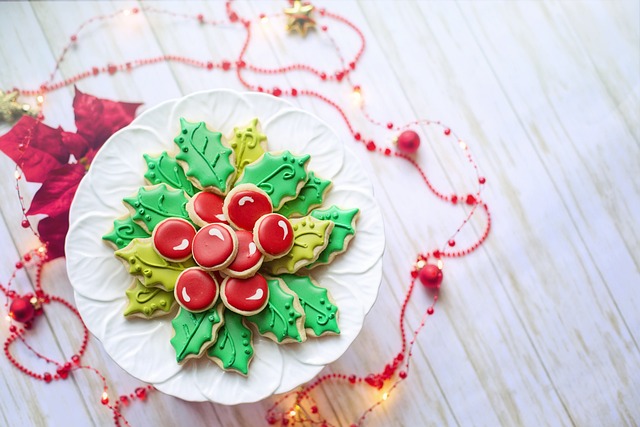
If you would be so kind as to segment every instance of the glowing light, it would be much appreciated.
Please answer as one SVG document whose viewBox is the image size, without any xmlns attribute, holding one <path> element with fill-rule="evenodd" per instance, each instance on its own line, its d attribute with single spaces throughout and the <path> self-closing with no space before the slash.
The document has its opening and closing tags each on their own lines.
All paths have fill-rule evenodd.
<svg viewBox="0 0 640 427">
<path fill-rule="evenodd" d="M 438 260 L 437 263 L 437 265 L 438 269 L 442 270 L 444 264 L 442 260 Z"/>
<path fill-rule="evenodd" d="M 360 106 L 362 104 L 363 100 L 362 94 L 360 86 L 354 86 L 352 94 L 353 94 L 353 98 L 356 105 Z"/>
<path fill-rule="evenodd" d="M 268 24 L 269 20 L 270 19 L 266 16 L 262 16 L 260 20 L 261 20 L 261 24 L 265 25 Z"/>
<path fill-rule="evenodd" d="M 466 143 L 462 140 L 459 140 L 458 142 L 460 147 L 462 150 L 466 150 L 468 148 Z"/>
<path fill-rule="evenodd" d="M 385 401 L 387 400 L 389 396 L 388 392 L 385 392 L 382 396 L 382 400 Z"/>
<path fill-rule="evenodd" d="M 42 95 L 38 95 L 36 98 L 37 103 L 39 104 L 43 104 L 44 100 L 44 96 Z"/>
<path fill-rule="evenodd" d="M 14 176 L 16 180 L 19 180 L 21 178 L 21 174 L 20 172 L 16 170 L 14 173 Z"/>
<path fill-rule="evenodd" d="M 12 319 L 11 316 L 8 315 L 4 318 L 6 318 L 6 321 L 11 322 Z"/>
<path fill-rule="evenodd" d="M 123 12 L 123 13 L 125 16 L 129 16 L 133 14 L 134 13 L 133 10 L 129 9 L 125 9 Z"/>
<path fill-rule="evenodd" d="M 38 255 L 43 256 L 46 254 L 47 250 L 45 246 L 43 245 L 44 246 L 40 246 L 37 250 Z"/>
<path fill-rule="evenodd" d="M 291 417 L 295 417 L 297 414 L 298 413 L 294 410 L 292 410 L 289 412 L 289 416 Z"/>
</svg>

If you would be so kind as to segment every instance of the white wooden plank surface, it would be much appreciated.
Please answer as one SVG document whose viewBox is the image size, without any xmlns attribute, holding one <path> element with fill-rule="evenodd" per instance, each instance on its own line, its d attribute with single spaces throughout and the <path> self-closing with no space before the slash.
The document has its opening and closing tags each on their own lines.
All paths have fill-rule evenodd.
<svg viewBox="0 0 640 427">
<path fill-rule="evenodd" d="M 503 2 L 317 1 L 321 5 L 345 15 L 362 29 L 368 42 L 364 58 L 352 78 L 361 85 L 371 115 L 398 123 L 421 117 L 447 122 L 469 143 L 489 181 L 485 197 L 494 213 L 494 230 L 483 249 L 467 258 L 447 262 L 442 300 L 416 347 L 412 373 L 404 386 L 368 419 L 368 425 L 640 425 L 640 271 L 639 266 L 640 235 L 635 214 L 640 208 L 640 188 L 636 177 L 640 160 L 640 5 L 637 1 Z M 337 113 L 316 101 L 300 98 L 291 101 L 328 121 L 361 159 L 372 180 L 384 214 L 387 241 L 381 294 L 356 342 L 327 372 L 378 370 L 399 348 L 396 320 L 414 253 L 431 249 L 445 241 L 465 213 L 436 201 L 402 163 L 373 157 L 352 143 Z M 215 59 L 235 57 L 242 32 L 234 27 L 206 28 L 166 16 L 147 13 L 95 27 L 84 34 L 60 70 L 67 77 L 93 66 L 165 53 Z M 35 87 L 47 77 L 56 56 L 80 22 L 92 16 L 139 4 L 132 2 L 0 3 L 0 88 Z M 1 419 L 5 425 L 109 425 L 111 415 L 99 405 L 100 384 L 93 375 L 74 373 L 72 380 L 48 385 L 26 379 L 2 359 Z M 129 72 L 89 79 L 77 84 L 82 91 L 118 100 L 143 101 L 146 109 L 163 100 L 214 87 L 242 89 L 232 73 L 192 69 L 180 64 L 160 64 Z M 133 425 L 260 425 L 270 401 L 234 407 L 187 403 L 156 392 L 144 406 L 135 406 L 125 414 Z M 255 43 L 247 57 L 268 67 L 300 61 L 332 69 L 337 62 L 325 40 L 313 34 L 303 40 L 285 35 L 275 19 L 254 31 Z M 5 281 L 18 254 L 34 245 L 19 224 L 21 219 L 14 194 L 11 161 L 0 154 L 1 243 L 0 281 Z M 434 134 L 417 157 L 440 188 L 466 193 L 474 187 L 460 155 L 447 138 Z M 37 345 L 55 358 L 72 354 L 80 332 L 72 317 L 53 308 L 38 332 Z M 377 392 L 329 386 L 317 395 L 327 414 L 347 425 Z M 111 362 L 94 339 L 85 360 L 106 373 L 116 391 L 127 391 L 139 384 Z M 357 128 L 383 145 L 393 133 L 370 126 L 349 101 L 349 92 L 342 86 L 327 84 L 324 93 L 345 105 Z M 73 129 L 71 87 L 50 95 L 46 108 L 47 123 Z M 224 2 L 161 2 L 157 7 L 224 18 Z M 246 76 L 265 87 L 316 87 L 314 78 L 298 73 L 283 77 Z M 68 298 L 70 289 L 61 260 L 46 267 L 45 287 Z M 239 2 L 235 7 L 247 16 L 281 11 L 284 1 Z M 408 322 L 415 327 L 429 299 L 418 291 L 408 308 Z M 347 56 L 354 38 L 339 25 L 328 20 L 329 32 L 344 43 Z M 17 282 L 22 291 L 31 288 L 30 277 L 21 275 Z M 458 243 L 474 239 L 476 230 L 470 228 Z M 28 186 L 27 199 L 38 187 Z"/>
</svg>

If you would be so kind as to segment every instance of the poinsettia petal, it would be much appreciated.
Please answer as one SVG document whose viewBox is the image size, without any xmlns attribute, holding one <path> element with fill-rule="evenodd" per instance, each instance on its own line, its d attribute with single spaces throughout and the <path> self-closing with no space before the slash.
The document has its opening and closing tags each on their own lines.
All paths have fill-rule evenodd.
<svg viewBox="0 0 640 427">
<path fill-rule="evenodd" d="M 69 227 L 69 220 L 68 211 L 52 217 L 43 218 L 38 224 L 38 233 L 39 231 L 41 241 L 47 244 L 47 255 L 50 260 L 65 256 L 64 244 L 67 231 Z"/>
<path fill-rule="evenodd" d="M 142 103 L 137 103 L 117 102 L 99 98 L 83 93 L 76 88 L 76 92 L 73 103 L 77 133 L 85 138 L 91 147 L 95 150 L 99 149 L 110 136 L 118 130 L 129 124 L 135 116 L 135 112 Z"/>
<path fill-rule="evenodd" d="M 29 209 L 26 215 L 45 214 L 51 217 L 64 213 L 68 216 L 69 208 L 78 185 L 85 173 L 85 169 L 83 165 L 79 164 L 66 164 L 50 172 L 41 187 L 35 194 Z"/>
<path fill-rule="evenodd" d="M 85 138 L 79 134 L 70 132 L 62 131 L 61 136 L 62 145 L 67 149 L 69 153 L 74 155 L 74 157 L 78 160 L 85 156 L 89 148 L 89 144 Z"/>
<path fill-rule="evenodd" d="M 62 129 L 52 128 L 29 116 L 23 116 L 10 131 L 0 138 L 0 149 L 15 162 L 19 163 L 26 179 L 31 182 L 43 182 L 49 172 L 68 162 L 69 154 L 60 142 Z M 18 147 L 22 144 L 26 145 L 23 151 Z"/>
</svg>

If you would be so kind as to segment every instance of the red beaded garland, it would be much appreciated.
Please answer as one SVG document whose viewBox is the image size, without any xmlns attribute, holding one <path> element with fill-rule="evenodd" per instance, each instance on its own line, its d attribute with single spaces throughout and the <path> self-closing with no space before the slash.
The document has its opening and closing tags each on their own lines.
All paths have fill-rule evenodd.
<svg viewBox="0 0 640 427">
<path fill-rule="evenodd" d="M 10 306 L 9 316 L 13 319 L 19 322 L 23 323 L 27 323 L 31 321 L 35 316 L 36 310 L 34 306 L 31 302 L 29 297 L 21 297 L 13 300 Z"/>
</svg>

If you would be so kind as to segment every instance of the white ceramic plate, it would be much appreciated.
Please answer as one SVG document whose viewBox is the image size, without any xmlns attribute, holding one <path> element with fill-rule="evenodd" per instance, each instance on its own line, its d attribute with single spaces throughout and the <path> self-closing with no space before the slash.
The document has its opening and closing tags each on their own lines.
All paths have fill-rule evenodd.
<svg viewBox="0 0 640 427">
<path fill-rule="evenodd" d="M 70 228 L 66 242 L 67 269 L 75 294 L 77 306 L 87 327 L 103 344 L 106 351 L 127 372 L 166 393 L 189 401 L 211 401 L 226 404 L 234 404 L 257 401 L 273 394 L 286 392 L 312 379 L 323 367 L 343 354 L 361 330 L 364 318 L 376 299 L 381 279 L 384 234 L 382 217 L 374 197 L 372 187 L 360 164 L 326 124 L 311 114 L 293 108 L 289 103 L 268 95 L 217 90 L 197 93 L 164 103 L 143 113 L 128 126 L 112 136 L 97 154 L 89 171 L 80 184 L 70 210 Z M 146 167 L 142 153 L 176 152 L 173 138 L 179 133 L 179 117 L 192 121 L 205 121 L 209 127 L 229 136 L 235 127 L 243 126 L 257 116 L 267 137 L 269 151 L 288 149 L 295 153 L 311 153 L 309 169 L 332 181 L 333 186 L 323 204 L 325 208 L 333 204 L 347 208 L 359 207 L 361 211 L 356 234 L 347 251 L 339 256 L 328 266 L 314 269 L 312 275 L 320 285 L 329 289 L 339 309 L 340 335 L 311 338 L 302 343 L 280 345 L 255 333 L 254 340 L 255 353 L 247 377 L 223 370 L 205 357 L 178 366 L 170 340 L 172 336 L 171 316 L 152 319 L 126 319 L 122 314 L 127 302 L 125 292 L 132 282 L 132 277 L 100 237 L 111 229 L 113 220 L 128 213 L 121 199 L 135 193 L 143 184 Z"/>
</svg>

